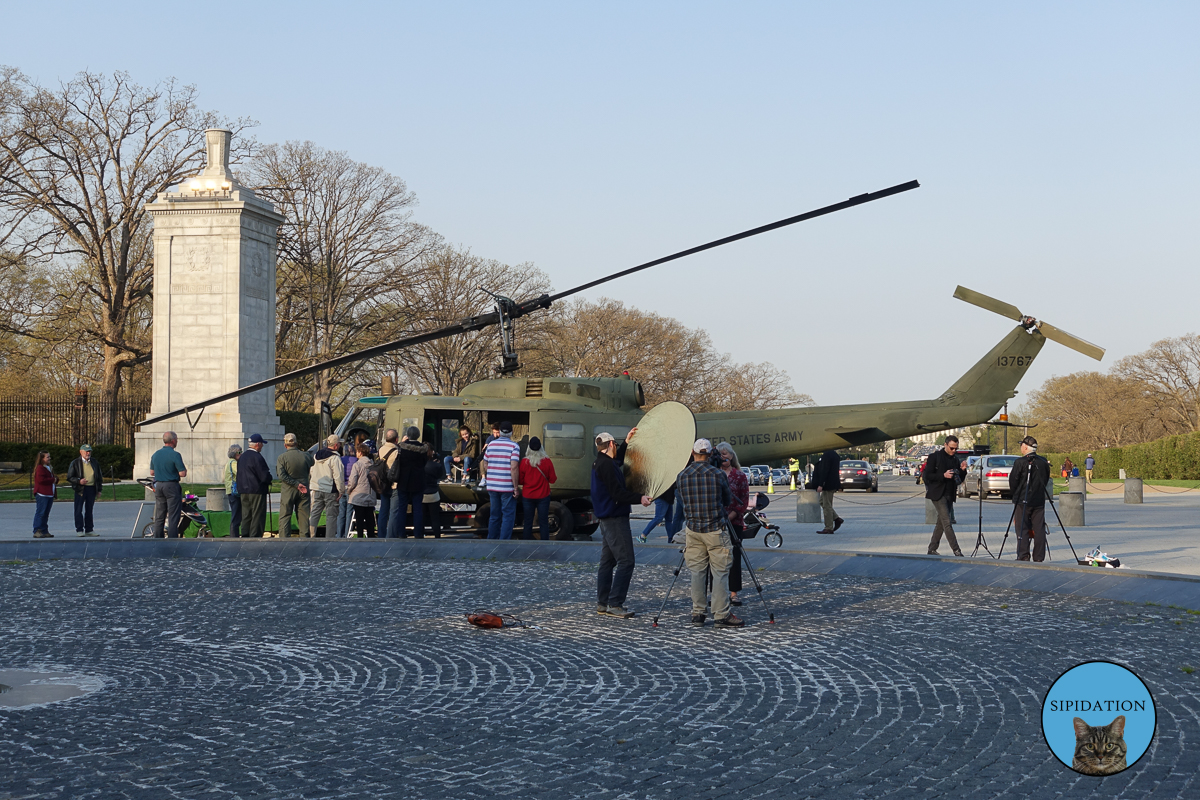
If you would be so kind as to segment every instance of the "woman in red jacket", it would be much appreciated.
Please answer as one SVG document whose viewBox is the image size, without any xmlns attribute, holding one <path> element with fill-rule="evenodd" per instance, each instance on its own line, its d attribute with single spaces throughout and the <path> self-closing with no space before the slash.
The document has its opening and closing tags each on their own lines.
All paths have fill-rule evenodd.
<svg viewBox="0 0 1200 800">
<path fill-rule="evenodd" d="M 550 485 L 556 482 L 557 478 L 552 461 L 542 449 L 541 441 L 535 436 L 529 440 L 526 456 L 518 464 L 524 520 L 521 539 L 532 539 L 533 517 L 536 509 L 539 522 L 540 540 L 547 540 L 549 536 L 548 518 L 550 499 Z"/>
<path fill-rule="evenodd" d="M 50 453 L 46 451 L 40 451 L 37 456 L 33 477 L 36 505 L 35 514 L 33 522 L 33 538 L 53 538 L 48 529 L 48 517 L 56 495 L 56 486 L 58 479 L 50 464 Z"/>
</svg>

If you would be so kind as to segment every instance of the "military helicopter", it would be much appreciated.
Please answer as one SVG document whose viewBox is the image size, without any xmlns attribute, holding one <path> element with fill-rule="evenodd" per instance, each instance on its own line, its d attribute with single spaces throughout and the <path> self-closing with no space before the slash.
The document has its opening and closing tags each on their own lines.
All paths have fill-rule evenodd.
<svg viewBox="0 0 1200 800">
<path fill-rule="evenodd" d="M 372 437 L 385 428 L 419 428 L 423 440 L 444 454 L 452 449 L 462 424 L 481 434 L 500 421 L 511 422 L 523 452 L 530 436 L 539 436 L 560 477 L 552 489 L 550 529 L 557 538 L 586 538 L 596 527 L 590 497 L 590 470 L 595 436 L 605 430 L 621 441 L 643 416 L 646 399 L 641 385 L 629 375 L 599 378 L 559 377 L 504 377 L 472 383 L 455 396 L 413 395 L 364 397 L 358 401 L 336 430 L 344 441 L 358 435 Z M 1099 360 L 1104 350 L 1022 313 L 1008 304 L 958 286 L 955 297 L 1019 321 L 1017 327 L 937 399 L 908 402 L 696 414 L 697 434 L 718 443 L 728 441 L 746 462 L 763 462 L 848 446 L 855 446 L 986 422 L 1015 394 L 1015 388 L 1048 337 Z M 520 367 L 513 343 L 513 321 L 564 297 L 653 266 L 752 236 L 918 187 L 911 181 L 672 254 L 550 296 L 545 295 L 519 303 L 495 295 L 495 312 L 462 320 L 458 324 L 388 343 L 297 370 L 144 421 L 153 423 L 317 372 L 425 342 L 497 325 L 501 334 L 501 375 L 509 376 Z M 470 520 L 477 531 L 487 530 L 488 497 L 477 482 L 440 484 L 443 502 L 475 507 Z"/>
</svg>

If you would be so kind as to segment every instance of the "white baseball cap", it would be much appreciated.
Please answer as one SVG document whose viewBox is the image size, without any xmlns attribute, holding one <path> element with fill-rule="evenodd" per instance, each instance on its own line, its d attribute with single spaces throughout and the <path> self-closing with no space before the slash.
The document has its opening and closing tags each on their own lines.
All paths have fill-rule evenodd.
<svg viewBox="0 0 1200 800">
<path fill-rule="evenodd" d="M 706 453 L 711 452 L 712 448 L 711 442 L 707 439 L 702 438 L 696 440 L 693 446 L 693 452 L 698 453 Z"/>
<path fill-rule="evenodd" d="M 596 436 L 596 440 L 597 444 L 606 444 L 615 441 L 614 437 L 611 433 L 607 432 L 602 432 Z"/>
</svg>

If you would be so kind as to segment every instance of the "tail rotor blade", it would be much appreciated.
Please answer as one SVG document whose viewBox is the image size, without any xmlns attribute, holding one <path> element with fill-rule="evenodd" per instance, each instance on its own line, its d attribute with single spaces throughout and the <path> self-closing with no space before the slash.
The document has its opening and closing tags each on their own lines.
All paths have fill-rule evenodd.
<svg viewBox="0 0 1200 800">
<path fill-rule="evenodd" d="M 1019 309 L 1012 305 L 975 291 L 966 288 L 960 285 L 956 289 L 953 296 L 959 299 L 1016 321 L 1021 321 L 1023 316 Z"/>
<path fill-rule="evenodd" d="M 1081 339 L 1046 322 L 1039 322 L 1038 330 L 1048 339 L 1075 350 L 1098 361 L 1102 360 L 1105 353 L 1105 349 Z"/>
</svg>

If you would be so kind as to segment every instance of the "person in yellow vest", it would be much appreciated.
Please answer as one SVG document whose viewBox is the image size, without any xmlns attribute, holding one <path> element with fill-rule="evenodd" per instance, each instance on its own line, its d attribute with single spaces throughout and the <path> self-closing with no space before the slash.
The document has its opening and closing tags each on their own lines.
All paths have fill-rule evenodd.
<svg viewBox="0 0 1200 800">
<path fill-rule="evenodd" d="M 800 468 L 799 462 L 797 458 L 794 457 L 789 459 L 788 464 L 793 489 L 803 488 L 800 482 L 799 476 Z"/>
</svg>

